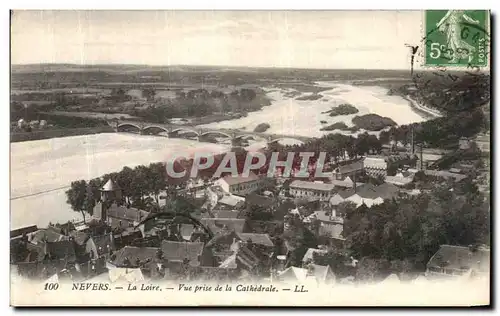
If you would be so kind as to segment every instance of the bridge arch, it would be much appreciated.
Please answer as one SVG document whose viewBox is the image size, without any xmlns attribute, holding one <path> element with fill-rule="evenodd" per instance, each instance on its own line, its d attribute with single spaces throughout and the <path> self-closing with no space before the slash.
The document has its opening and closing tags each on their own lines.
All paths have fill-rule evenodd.
<svg viewBox="0 0 500 316">
<path fill-rule="evenodd" d="M 122 123 L 117 126 L 117 130 L 118 132 L 122 131 L 126 131 L 131 129 L 135 129 L 138 131 L 136 132 L 141 132 L 141 127 L 135 124 L 131 123 Z"/>
<path fill-rule="evenodd" d="M 150 125 L 152 126 L 148 126 L 143 129 L 143 133 L 148 134 L 154 134 L 154 135 L 158 134 L 162 132 L 169 132 L 168 129 L 165 128 L 160 126 Z"/>
<path fill-rule="evenodd" d="M 226 133 L 219 131 L 209 131 L 202 134 L 200 135 L 204 137 L 212 135 L 216 137 L 219 136 L 224 136 L 231 139 L 233 138 L 232 136 Z"/>
</svg>

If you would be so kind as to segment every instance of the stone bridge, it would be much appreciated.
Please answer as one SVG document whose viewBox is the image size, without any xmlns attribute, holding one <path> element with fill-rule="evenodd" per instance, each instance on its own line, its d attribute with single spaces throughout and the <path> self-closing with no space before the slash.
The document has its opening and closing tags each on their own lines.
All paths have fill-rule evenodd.
<svg viewBox="0 0 500 316">
<path fill-rule="evenodd" d="M 201 141 L 208 141 L 212 142 L 222 140 L 260 140 L 264 140 L 270 143 L 276 142 L 285 139 L 293 139 L 305 143 L 313 138 L 294 135 L 286 135 L 254 132 L 235 129 L 214 129 L 202 128 L 197 126 L 174 124 L 163 124 L 142 122 L 114 120 L 107 123 L 117 132 L 124 132 L 135 133 L 143 135 L 155 135 L 172 138 L 180 138 L 195 139 Z"/>
</svg>

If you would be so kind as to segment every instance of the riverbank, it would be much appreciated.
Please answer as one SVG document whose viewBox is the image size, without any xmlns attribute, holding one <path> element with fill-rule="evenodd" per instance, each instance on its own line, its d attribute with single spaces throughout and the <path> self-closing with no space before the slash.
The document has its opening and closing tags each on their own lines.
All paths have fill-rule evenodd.
<svg viewBox="0 0 500 316">
<path fill-rule="evenodd" d="M 409 104 L 412 109 L 413 110 L 418 114 L 428 119 L 432 119 L 444 116 L 439 112 L 440 111 L 430 108 L 426 107 L 410 97 L 411 96 L 405 95 L 407 96 L 400 96 L 403 98 L 408 101 Z"/>
<path fill-rule="evenodd" d="M 29 141 L 40 140 L 54 138 L 67 137 L 85 135 L 105 133 L 113 133 L 114 131 L 112 127 L 108 126 L 102 126 L 98 127 L 78 128 L 73 128 L 45 130 L 39 130 L 28 132 L 15 132 L 10 134 L 10 143 Z"/>
</svg>

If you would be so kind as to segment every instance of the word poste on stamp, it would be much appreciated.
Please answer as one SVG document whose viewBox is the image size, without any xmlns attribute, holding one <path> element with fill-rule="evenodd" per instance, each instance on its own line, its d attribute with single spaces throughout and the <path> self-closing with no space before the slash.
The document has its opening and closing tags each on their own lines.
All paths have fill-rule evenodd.
<svg viewBox="0 0 500 316">
<path fill-rule="evenodd" d="M 426 66 L 455 66 L 464 67 L 471 66 L 484 67 L 488 65 L 489 41 L 489 11 L 485 10 L 427 10 L 425 13 L 425 46 L 424 44 L 425 55 L 424 62 Z"/>
</svg>

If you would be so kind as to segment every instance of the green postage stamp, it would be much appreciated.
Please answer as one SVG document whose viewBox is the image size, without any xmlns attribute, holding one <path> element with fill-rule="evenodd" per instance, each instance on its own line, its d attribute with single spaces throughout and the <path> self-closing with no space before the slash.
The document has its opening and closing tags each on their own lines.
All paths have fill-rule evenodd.
<svg viewBox="0 0 500 316">
<path fill-rule="evenodd" d="M 453 66 L 476 67 L 487 67 L 489 58 L 489 22 L 490 12 L 487 10 L 427 10 L 425 13 L 425 57 L 424 62 L 425 66 Z"/>
</svg>

